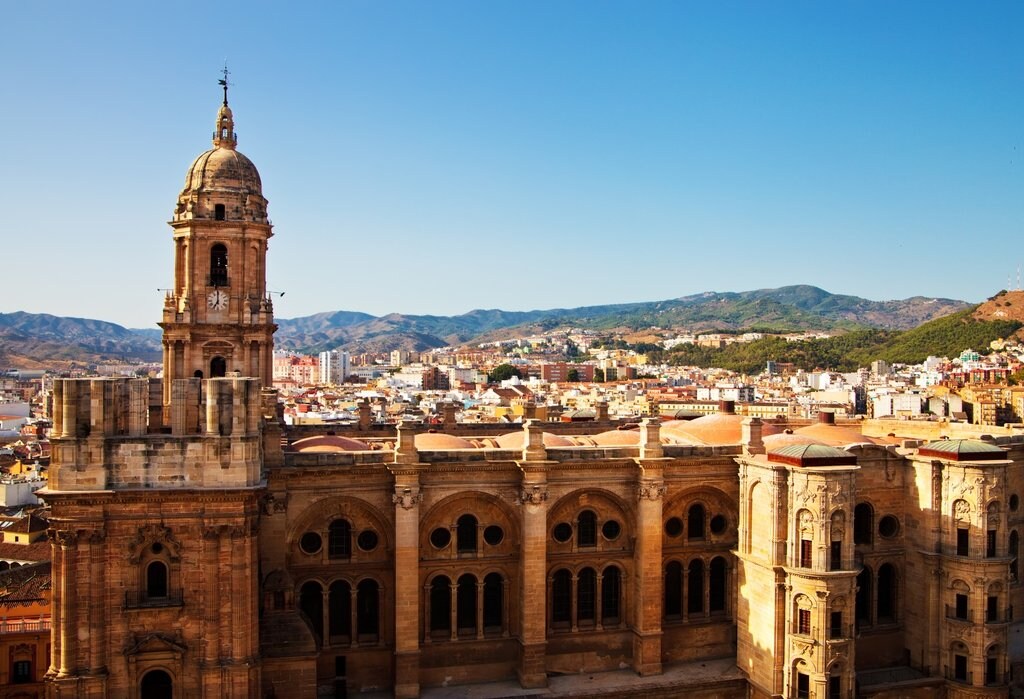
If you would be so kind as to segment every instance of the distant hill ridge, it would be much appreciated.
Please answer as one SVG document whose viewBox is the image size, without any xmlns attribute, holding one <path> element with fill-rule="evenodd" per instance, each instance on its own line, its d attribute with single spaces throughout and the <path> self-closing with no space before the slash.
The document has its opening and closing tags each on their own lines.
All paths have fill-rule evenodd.
<svg viewBox="0 0 1024 699">
<path fill-rule="evenodd" d="M 563 327 L 629 331 L 650 327 L 698 332 L 712 330 L 734 331 L 756 329 L 772 331 L 847 330 L 860 328 L 909 329 L 927 321 L 971 307 L 966 302 L 942 298 L 914 297 L 902 300 L 874 301 L 854 296 L 833 294 L 814 286 L 798 285 L 741 292 L 708 292 L 662 301 L 514 312 L 497 309 L 478 309 L 456 316 L 390 314 L 378 317 L 359 312 L 340 310 L 291 319 L 279 319 L 275 343 L 278 348 L 309 352 L 340 348 L 352 351 L 426 350 L 431 348 L 534 334 Z M 91 364 L 125 360 L 160 361 L 160 329 L 133 330 L 104 321 L 18 312 L 0 315 L 0 367 L 13 366 L 28 368 L 67 361 Z"/>
</svg>

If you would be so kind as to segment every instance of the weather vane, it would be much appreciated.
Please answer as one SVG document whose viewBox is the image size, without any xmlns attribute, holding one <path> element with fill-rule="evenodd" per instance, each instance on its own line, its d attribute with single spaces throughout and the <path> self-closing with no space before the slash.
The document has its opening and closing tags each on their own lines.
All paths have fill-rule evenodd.
<svg viewBox="0 0 1024 699">
<path fill-rule="evenodd" d="M 222 71 L 221 71 L 224 77 L 217 82 L 222 86 L 224 95 L 223 99 L 223 103 L 225 106 L 228 104 L 227 95 L 229 83 L 228 79 L 229 73 L 226 61 Z"/>
</svg>

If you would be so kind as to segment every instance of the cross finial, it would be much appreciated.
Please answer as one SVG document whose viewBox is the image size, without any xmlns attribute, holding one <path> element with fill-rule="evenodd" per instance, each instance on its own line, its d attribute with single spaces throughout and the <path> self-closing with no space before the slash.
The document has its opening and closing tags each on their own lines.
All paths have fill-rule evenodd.
<svg viewBox="0 0 1024 699">
<path fill-rule="evenodd" d="M 223 78 L 218 81 L 219 85 L 221 85 L 223 89 L 223 103 L 225 106 L 228 104 L 227 95 L 229 83 L 228 79 L 229 73 L 226 61 L 222 70 Z"/>
</svg>

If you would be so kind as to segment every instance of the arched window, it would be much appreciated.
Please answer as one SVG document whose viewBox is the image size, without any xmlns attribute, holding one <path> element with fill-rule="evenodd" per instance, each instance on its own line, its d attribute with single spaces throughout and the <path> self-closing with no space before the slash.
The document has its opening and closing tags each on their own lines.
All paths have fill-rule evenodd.
<svg viewBox="0 0 1024 699">
<path fill-rule="evenodd" d="M 328 554 L 330 559 L 349 559 L 351 556 L 351 525 L 346 519 L 338 519 L 331 522 L 328 531 Z"/>
<path fill-rule="evenodd" d="M 227 249 L 225 245 L 218 243 L 212 246 L 210 250 L 210 270 L 208 286 L 216 287 L 229 285 L 228 272 L 228 258 Z"/>
<path fill-rule="evenodd" d="M 886 563 L 879 567 L 878 571 L 876 619 L 882 623 L 896 621 L 897 597 L 897 578 L 895 569 L 892 564 Z"/>
<path fill-rule="evenodd" d="M 719 556 L 712 559 L 709 568 L 709 604 L 710 612 L 722 612 L 726 610 L 727 589 L 727 573 L 726 562 L 724 558 Z"/>
<path fill-rule="evenodd" d="M 864 567 L 858 575 L 857 580 L 857 589 L 855 605 L 857 628 L 871 625 L 872 574 L 871 568 Z"/>
<path fill-rule="evenodd" d="M 832 667 L 829 672 L 827 695 L 828 699 L 842 699 L 842 666 L 838 664 Z"/>
<path fill-rule="evenodd" d="M 161 598 L 166 598 L 168 595 L 168 570 L 165 563 L 158 560 L 154 560 L 149 563 L 146 569 L 146 595 L 148 599 Z"/>
<path fill-rule="evenodd" d="M 572 579 L 570 571 L 566 569 L 560 569 L 553 575 L 551 588 L 552 602 L 552 611 L 551 615 L 552 623 L 556 625 L 567 626 L 571 619 L 571 609 Z"/>
<path fill-rule="evenodd" d="M 596 534 L 597 530 L 596 523 L 596 514 L 592 511 L 588 510 L 584 510 L 579 513 L 577 524 L 577 547 L 591 547 L 596 546 Z"/>
<path fill-rule="evenodd" d="M 577 623 L 581 625 L 585 623 L 591 623 L 595 622 L 596 582 L 596 574 L 593 568 L 586 567 L 579 572 L 577 582 Z"/>
<path fill-rule="evenodd" d="M 502 576 L 497 573 L 490 573 L 484 579 L 483 602 L 483 611 L 485 632 L 500 632 L 503 625 L 503 606 L 504 586 Z"/>
<path fill-rule="evenodd" d="M 689 614 L 703 613 L 704 609 L 704 562 L 699 559 L 695 559 L 689 562 L 687 581 L 687 610 Z"/>
<path fill-rule="evenodd" d="M 615 566 L 609 566 L 603 570 L 602 579 L 601 597 L 602 599 L 601 610 L 602 624 L 607 625 L 614 625 L 620 623 L 621 576 L 619 569 Z"/>
<path fill-rule="evenodd" d="M 215 356 L 211 359 L 210 366 L 210 378 L 221 378 L 226 376 L 227 367 L 225 358 L 221 356 Z"/>
<path fill-rule="evenodd" d="M 687 518 L 687 539 L 705 539 L 705 520 L 706 514 L 705 509 L 702 504 L 697 503 L 691 506 L 688 511 Z"/>
<path fill-rule="evenodd" d="M 150 699 L 173 699 L 173 681 L 170 675 L 166 672 L 162 670 L 151 670 L 143 676 L 140 685 L 140 696 Z"/>
<path fill-rule="evenodd" d="M 342 581 L 336 581 L 329 587 L 329 635 L 332 640 L 337 639 L 343 642 L 351 638 L 351 588 L 348 582 Z"/>
<path fill-rule="evenodd" d="M 987 650 L 986 655 L 985 675 L 984 679 L 985 685 L 996 685 L 1003 684 L 1000 671 L 1001 659 L 1001 651 L 999 645 L 993 645 Z"/>
<path fill-rule="evenodd" d="M 226 216 L 226 210 L 225 205 L 221 203 L 222 204 L 215 204 L 215 220 L 225 220 Z"/>
<path fill-rule="evenodd" d="M 664 583 L 664 603 L 663 612 L 666 619 L 677 619 L 682 617 L 682 567 L 680 563 L 676 561 L 672 561 L 666 567 Z"/>
<path fill-rule="evenodd" d="M 854 543 L 868 545 L 872 543 L 873 537 L 873 511 L 870 505 L 866 503 L 858 503 L 854 510 Z"/>
<path fill-rule="evenodd" d="M 360 641 L 376 641 L 379 633 L 379 587 L 376 581 L 367 579 L 360 582 L 357 587 L 357 633 Z"/>
<path fill-rule="evenodd" d="M 300 611 L 304 614 L 318 640 L 323 639 L 323 593 L 320 584 L 314 581 L 308 581 L 300 588 L 299 603 Z"/>
<path fill-rule="evenodd" d="M 458 578 L 457 589 L 457 628 L 459 633 L 465 635 L 474 635 L 476 631 L 477 617 L 477 608 L 476 604 L 477 592 L 477 585 L 476 578 L 469 574 L 465 574 Z"/>
<path fill-rule="evenodd" d="M 438 576 L 431 581 L 430 592 L 430 631 L 444 632 L 446 637 L 451 631 L 451 582 L 446 576 Z"/>
<path fill-rule="evenodd" d="M 461 516 L 457 521 L 457 547 L 458 553 L 475 553 L 477 550 L 477 519 L 472 515 L 467 514 Z"/>
<path fill-rule="evenodd" d="M 1011 559 L 1010 564 L 1010 577 L 1011 581 L 1019 581 L 1019 536 L 1017 530 L 1011 531 L 1009 539 L 1008 554 Z"/>
<path fill-rule="evenodd" d="M 960 642 L 954 642 L 951 647 L 951 666 L 954 680 L 962 682 L 969 681 L 968 669 L 969 651 L 966 645 Z"/>
</svg>

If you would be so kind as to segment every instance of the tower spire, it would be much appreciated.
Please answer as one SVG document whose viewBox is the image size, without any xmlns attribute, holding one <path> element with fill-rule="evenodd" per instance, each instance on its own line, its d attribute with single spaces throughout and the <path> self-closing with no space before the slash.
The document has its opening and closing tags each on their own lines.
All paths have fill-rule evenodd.
<svg viewBox="0 0 1024 699">
<path fill-rule="evenodd" d="M 222 86 L 223 90 L 223 106 L 228 106 L 228 100 L 227 96 L 229 83 L 228 78 L 229 72 L 226 61 L 222 70 L 223 78 L 217 82 Z"/>
<path fill-rule="evenodd" d="M 230 73 L 225 62 L 222 72 L 223 78 L 219 79 L 218 84 L 223 88 L 223 102 L 218 111 L 217 122 L 213 136 L 213 145 L 218 148 L 225 148 L 234 150 L 237 144 L 237 135 L 234 130 L 233 115 L 228 103 L 227 97 L 229 84 L 228 77 Z"/>
</svg>

